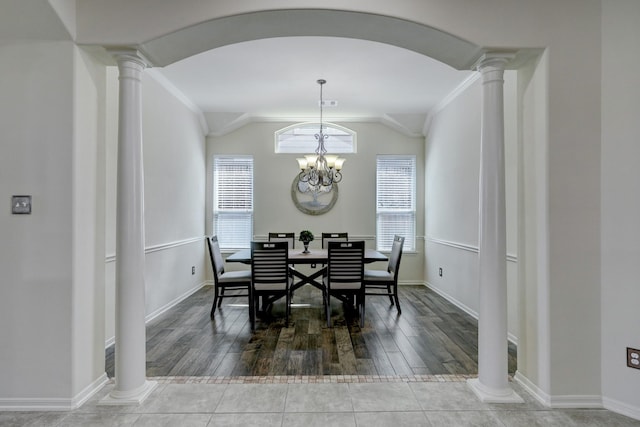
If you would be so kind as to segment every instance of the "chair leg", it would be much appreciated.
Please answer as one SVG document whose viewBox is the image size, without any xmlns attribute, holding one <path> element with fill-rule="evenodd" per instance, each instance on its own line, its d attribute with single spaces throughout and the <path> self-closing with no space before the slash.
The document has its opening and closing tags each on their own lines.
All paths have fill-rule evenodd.
<svg viewBox="0 0 640 427">
<path fill-rule="evenodd" d="M 255 332 L 256 314 L 255 309 L 254 298 L 255 298 L 252 291 L 250 290 L 248 309 L 249 307 L 249 313 L 251 332 Z"/>
<path fill-rule="evenodd" d="M 331 316 L 330 295 L 327 291 L 326 298 L 325 306 L 326 310 L 326 313 L 327 327 L 331 328 Z"/>
<path fill-rule="evenodd" d="M 293 303 L 293 299 L 294 295 L 293 292 L 290 292 L 289 297 L 289 302 L 288 307 L 287 307 L 289 311 L 289 315 L 291 316 L 291 306 Z"/>
<path fill-rule="evenodd" d="M 397 285 L 395 285 L 394 288 L 394 294 L 395 304 L 399 315 L 400 313 L 401 315 L 401 310 L 398 297 Z"/>
<path fill-rule="evenodd" d="M 214 298 L 210 315 L 211 319 L 213 319 L 217 303 L 218 303 L 219 297 L 219 293 L 218 286 L 214 286 Z"/>
<path fill-rule="evenodd" d="M 392 292 L 391 285 L 389 284 L 388 283 L 387 288 L 389 297 L 391 305 L 394 305 L 394 301 L 393 296 L 394 296 L 394 292 Z"/>
<path fill-rule="evenodd" d="M 365 317 L 365 298 L 366 298 L 364 294 L 363 293 L 360 297 L 361 300 L 360 305 L 360 328 L 362 328 L 364 327 Z"/>
<path fill-rule="evenodd" d="M 285 327 L 289 328 L 289 324 L 290 304 L 290 293 L 287 289 L 287 291 L 285 291 L 285 305 L 286 303 L 285 310 Z"/>
<path fill-rule="evenodd" d="M 222 300 L 224 296 L 224 288 L 221 288 L 220 291 L 218 298 L 218 307 L 222 306 L 221 305 Z"/>
</svg>

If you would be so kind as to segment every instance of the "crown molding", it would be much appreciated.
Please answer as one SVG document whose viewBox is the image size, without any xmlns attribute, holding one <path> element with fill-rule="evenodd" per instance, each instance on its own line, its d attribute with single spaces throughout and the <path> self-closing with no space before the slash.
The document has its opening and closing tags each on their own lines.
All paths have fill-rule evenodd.
<svg viewBox="0 0 640 427">
<path fill-rule="evenodd" d="M 196 115 L 202 132 L 205 137 L 210 132 L 208 124 L 201 109 L 192 102 L 189 98 L 164 76 L 160 70 L 156 68 L 149 68 L 145 70 L 148 74 L 152 78 Z"/>
<path fill-rule="evenodd" d="M 434 117 L 438 114 L 459 96 L 468 88 L 480 78 L 480 72 L 475 72 L 471 74 L 444 98 L 433 108 L 430 111 L 426 119 L 422 134 L 427 137 Z"/>
</svg>

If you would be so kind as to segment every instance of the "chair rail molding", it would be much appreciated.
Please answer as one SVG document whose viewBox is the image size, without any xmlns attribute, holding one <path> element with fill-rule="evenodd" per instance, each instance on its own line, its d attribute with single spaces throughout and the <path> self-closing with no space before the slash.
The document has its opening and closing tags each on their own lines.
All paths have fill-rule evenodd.
<svg viewBox="0 0 640 427">
<path fill-rule="evenodd" d="M 427 235 L 426 242 L 427 242 L 462 250 L 478 254 L 479 252 L 479 247 L 467 244 L 452 241 L 448 240 L 435 238 Z M 517 263 L 517 254 L 511 254 L 507 253 L 506 259 L 508 262 L 512 262 Z"/>
<path fill-rule="evenodd" d="M 165 243 L 156 245 L 150 246 L 145 247 L 145 254 L 161 251 L 198 242 L 202 242 L 205 236 L 196 237 L 180 240 Z M 110 254 L 105 257 L 105 263 L 115 262 L 118 254 Z"/>
</svg>

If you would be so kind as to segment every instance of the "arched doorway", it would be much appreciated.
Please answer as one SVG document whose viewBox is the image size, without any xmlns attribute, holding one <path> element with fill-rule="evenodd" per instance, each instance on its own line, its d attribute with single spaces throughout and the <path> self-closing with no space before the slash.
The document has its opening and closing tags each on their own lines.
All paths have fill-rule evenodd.
<svg viewBox="0 0 640 427">
<path fill-rule="evenodd" d="M 300 35 L 327 35 L 362 39 L 382 42 L 412 50 L 439 60 L 459 69 L 471 67 L 483 54 L 483 49 L 443 32 L 405 20 L 372 14 L 337 11 L 315 10 L 280 11 L 258 12 L 211 20 L 158 38 L 137 46 L 152 65 L 162 66 L 213 48 L 242 41 L 273 37 Z M 258 21 L 261 25 L 252 25 Z"/>
</svg>

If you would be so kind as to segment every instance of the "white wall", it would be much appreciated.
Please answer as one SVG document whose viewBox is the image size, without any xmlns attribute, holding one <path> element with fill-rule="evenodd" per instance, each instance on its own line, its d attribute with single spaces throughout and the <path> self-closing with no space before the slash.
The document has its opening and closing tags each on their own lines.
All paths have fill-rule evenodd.
<svg viewBox="0 0 640 427">
<path fill-rule="evenodd" d="M 0 202 L 6 207 L 0 210 L 0 272 L 0 325 L 0 398 L 31 400 L 39 397 L 56 398 L 70 397 L 72 391 L 71 365 L 73 301 L 72 297 L 73 195 L 72 187 L 73 159 L 73 45 L 68 42 L 33 42 L 0 45 L 0 60 L 3 76 L 0 80 L 0 126 L 2 133 L 0 164 Z M 11 195 L 33 196 L 32 215 L 12 215 L 9 208 Z"/>
<path fill-rule="evenodd" d="M 94 382 L 107 381 L 104 372 L 104 353 L 101 349 L 104 342 L 105 319 L 104 312 L 104 229 L 105 207 L 104 202 L 105 158 L 104 121 L 105 67 L 85 52 L 75 47 L 74 52 L 75 87 L 74 96 L 73 198 L 71 205 L 73 233 L 73 316 L 71 325 L 73 330 L 71 364 L 73 368 L 73 396 L 81 394 L 87 385 Z M 91 393 L 93 387 L 89 387 L 84 393 Z M 80 398 L 87 398 L 89 395 L 83 394 Z"/>
<path fill-rule="evenodd" d="M 359 0 L 349 4 L 350 10 L 368 10 L 438 27 L 481 46 L 546 48 L 546 56 L 527 71 L 532 80 L 521 83 L 522 117 L 521 146 L 534 156 L 531 162 L 523 155 L 525 171 L 521 171 L 520 229 L 518 259 L 519 275 L 526 283 L 520 299 L 525 299 L 527 332 L 519 337 L 521 350 L 526 345 L 526 377 L 548 403 L 555 405 L 595 404 L 604 389 L 607 404 L 638 413 L 638 403 L 630 393 L 637 389 L 637 372 L 621 366 L 624 348 L 637 340 L 629 307 L 638 297 L 630 281 L 636 277 L 635 212 L 633 160 L 635 147 L 623 145 L 637 135 L 634 99 L 636 60 L 633 55 L 637 33 L 637 4 L 630 0 L 515 1 L 507 7 L 501 0 L 478 2 L 435 0 L 420 5 L 410 0 L 394 2 Z M 71 396 L 73 387 L 68 364 L 72 351 L 73 276 L 73 232 L 68 201 L 73 200 L 73 140 L 78 130 L 73 123 L 73 90 L 87 83 L 74 83 L 73 48 L 62 43 L 14 43 L 3 40 L 0 49 L 3 78 L 0 82 L 0 119 L 3 141 L 0 147 L 0 202 L 19 192 L 34 195 L 34 214 L 20 218 L 0 209 L 1 240 L 11 243 L 0 248 L 0 268 L 3 273 L 0 291 L 0 319 L 5 326 L 0 333 L 0 397 Z M 257 9 L 252 2 L 228 2 L 220 7 L 184 2 L 148 8 L 152 2 L 119 2 L 88 1 L 78 3 L 78 32 L 87 43 L 141 41 L 211 18 Z M 268 4 L 272 9 L 317 6 L 344 9 L 344 2 L 315 3 L 297 0 L 279 0 Z M 161 231 L 153 241 L 161 246 L 173 239 Z M 181 225 L 177 234 L 187 234 Z"/>
<path fill-rule="evenodd" d="M 420 207 L 424 206 L 423 194 L 424 168 L 421 160 L 424 155 L 424 138 L 408 137 L 378 123 L 337 123 L 353 130 L 357 133 L 358 154 L 345 154 L 346 161 L 343 170 L 343 179 L 339 186 L 339 197 L 333 209 L 322 215 L 315 216 L 302 213 L 294 206 L 290 193 L 291 185 L 299 170 L 295 159 L 299 154 L 274 154 L 274 132 L 293 123 L 253 123 L 224 136 L 207 138 L 208 183 L 212 185 L 212 163 L 214 154 L 252 154 L 254 158 L 254 235 L 256 239 L 266 238 L 270 231 L 299 233 L 302 229 L 309 229 L 318 237 L 322 232 L 343 231 L 349 232 L 350 238 L 366 240 L 367 247 L 375 248 L 375 198 L 376 154 L 415 154 L 417 158 L 418 206 L 417 225 L 417 253 L 404 253 L 399 279 L 401 283 L 422 283 L 423 257 L 422 253 L 424 214 Z M 212 232 L 212 195 L 207 193 L 207 231 Z M 318 239 L 310 245 L 319 247 L 322 243 Z"/>
<path fill-rule="evenodd" d="M 446 105 L 441 106 L 432 119 L 428 134 L 425 160 L 426 222 L 426 283 L 433 289 L 473 316 L 477 318 L 478 308 L 479 167 L 481 116 L 481 79 L 476 79 L 463 89 Z M 508 328 L 511 341 L 517 342 L 518 332 L 517 287 L 517 187 L 517 130 L 516 73 L 508 70 L 505 74 L 504 98 L 505 106 L 505 166 L 507 221 L 507 238 Z M 444 273 L 439 276 L 440 267 Z"/>
<path fill-rule="evenodd" d="M 601 82 L 600 43 L 600 1 L 573 7 L 580 10 L 580 19 L 572 30 L 572 37 L 565 37 L 548 50 L 548 111 L 547 169 L 548 185 L 548 250 L 550 346 L 551 405 L 601 406 L 601 377 L 597 375 L 585 375 L 585 372 L 597 372 L 600 368 L 600 334 L 592 332 L 600 329 L 600 261 L 600 186 L 601 100 L 598 88 Z M 576 348 L 589 348 L 580 354 L 580 360 L 576 361 Z M 567 17 L 566 23 L 571 23 L 571 18 Z"/>
<path fill-rule="evenodd" d="M 77 406 L 105 382 L 103 346 L 104 314 L 102 303 L 103 282 L 100 265 L 103 261 L 103 207 L 98 196 L 104 170 L 100 165 L 101 129 L 102 117 L 98 106 L 102 96 L 103 76 L 98 65 L 70 42 L 27 42 L 1 45 L 0 61 L 3 65 L 3 78 L 0 82 L 0 127 L 3 131 L 0 160 L 0 196 L 8 205 L 0 214 L 3 246 L 0 255 L 0 322 L 3 326 L 0 332 L 0 376 L 0 407 L 57 406 L 71 408 Z M 9 208 L 10 195 L 24 194 L 33 196 L 32 215 L 12 215 Z"/>
<path fill-rule="evenodd" d="M 548 392 L 551 388 L 549 335 L 550 331 L 549 298 L 548 247 L 548 221 L 547 130 L 548 124 L 546 115 L 548 99 L 546 88 L 548 78 L 547 55 L 545 54 L 520 69 L 518 83 L 518 91 L 521 101 L 518 113 L 522 119 L 521 137 L 519 141 L 518 198 L 519 221 L 518 228 L 518 284 L 519 298 L 518 307 L 520 324 L 518 354 L 518 371 L 515 377 L 523 382 L 543 400 L 550 403 Z"/>
<path fill-rule="evenodd" d="M 602 235 L 602 275 L 601 282 L 602 302 L 602 364 L 603 392 L 605 407 L 640 419 L 640 371 L 626 367 L 626 347 L 640 349 L 640 339 L 638 315 L 638 303 L 640 299 L 640 289 L 638 285 L 640 252 L 640 194 L 639 190 L 640 170 L 637 163 L 640 158 L 640 105 L 640 87 L 637 83 L 637 71 L 640 66 L 640 57 L 636 54 L 640 37 L 640 3 L 634 0 L 603 1 L 603 21 L 602 41 L 603 45 L 602 72 Z"/>
<path fill-rule="evenodd" d="M 157 315 L 199 288 L 206 282 L 207 268 L 204 238 L 205 214 L 205 140 L 197 115 L 154 78 L 152 70 L 143 72 L 142 88 L 145 219 L 146 311 L 148 319 Z M 115 326 L 114 312 L 116 259 L 115 248 L 115 202 L 117 135 L 117 69 L 111 66 L 108 75 L 108 106 L 107 154 L 106 231 L 106 337 L 108 345 L 113 341 Z M 191 275 L 193 265 L 197 274 Z"/>
</svg>

